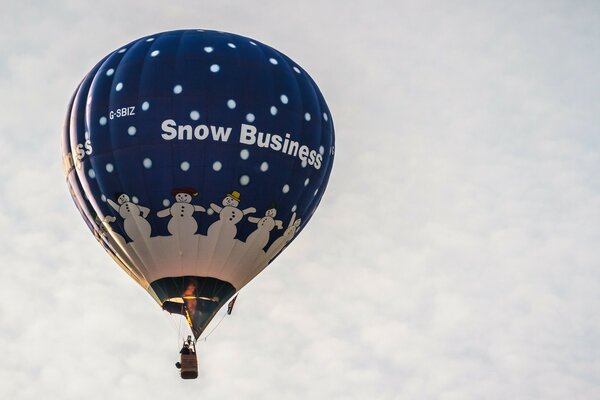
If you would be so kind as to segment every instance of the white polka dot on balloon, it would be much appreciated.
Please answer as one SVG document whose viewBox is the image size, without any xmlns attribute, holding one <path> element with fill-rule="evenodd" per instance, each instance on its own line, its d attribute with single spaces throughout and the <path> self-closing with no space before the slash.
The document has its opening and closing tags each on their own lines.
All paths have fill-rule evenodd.
<svg viewBox="0 0 600 400">
<path fill-rule="evenodd" d="M 315 197 L 318 193 L 319 189 L 316 189 L 314 193 L 314 195 Z"/>
<path fill-rule="evenodd" d="M 249 157 L 249 151 L 246 149 L 242 149 L 240 152 L 240 158 L 244 160 L 247 160 Z"/>
<path fill-rule="evenodd" d="M 255 117 L 254 114 L 250 113 L 249 112 L 246 116 L 246 120 L 251 123 L 255 121 Z"/>
<path fill-rule="evenodd" d="M 219 72 L 220 68 L 221 67 L 217 64 L 212 64 L 210 67 L 210 71 L 214 73 L 215 73 Z"/>
<path fill-rule="evenodd" d="M 119 50 L 118 53 L 124 53 L 127 49 L 128 48 L 123 48 Z"/>
<path fill-rule="evenodd" d="M 282 188 L 282 192 L 284 193 L 288 193 L 290 189 L 289 185 L 285 184 Z"/>
<path fill-rule="evenodd" d="M 123 83 L 121 82 L 117 83 L 117 84 L 115 88 L 116 91 L 121 91 L 123 87 Z"/>
<path fill-rule="evenodd" d="M 311 179 L 307 178 L 304 183 L 304 186 L 307 186 L 309 184 L 310 180 Z"/>
<path fill-rule="evenodd" d="M 304 116 L 306 121 L 310 121 L 311 120 L 311 116 L 307 111 Z"/>
<path fill-rule="evenodd" d="M 99 124 L 103 126 L 107 124 L 107 118 L 103 116 L 99 119 Z"/>
<path fill-rule="evenodd" d="M 139 203 L 139 199 L 135 196 L 131 196 L 133 197 L 131 199 L 133 203 L 137 204 Z"/>
<path fill-rule="evenodd" d="M 292 212 L 295 212 L 297 209 L 297 205 L 294 205 L 291 209 Z"/>
<path fill-rule="evenodd" d="M 170 200 L 166 199 L 164 199 L 162 203 L 164 207 L 168 207 L 170 204 Z"/>
<path fill-rule="evenodd" d="M 249 184 L 250 179 L 248 175 L 242 175 L 239 181 L 242 186 L 245 186 Z"/>
<path fill-rule="evenodd" d="M 194 110 L 190 112 L 190 118 L 195 121 L 199 119 L 200 117 L 200 113 L 198 111 Z"/>
<path fill-rule="evenodd" d="M 227 102 L 227 107 L 230 109 L 235 109 L 236 105 L 236 103 L 233 99 L 229 99 Z"/>
<path fill-rule="evenodd" d="M 228 43 L 228 46 L 231 48 L 236 48 L 236 45 L 232 43 Z"/>
<path fill-rule="evenodd" d="M 325 147 L 321 146 L 319 148 L 319 154 L 323 155 L 324 153 L 324 148 Z"/>
<path fill-rule="evenodd" d="M 105 169 L 106 167 L 106 171 L 110 173 L 114 171 L 114 167 L 113 164 L 109 163 L 107 163 Z"/>
<path fill-rule="evenodd" d="M 301 163 L 302 168 L 306 168 L 307 164 L 307 160 L 305 159 L 303 159 Z"/>
<path fill-rule="evenodd" d="M 299 68 L 295 66 L 294 65 L 293 69 L 296 73 L 300 74 L 301 72 Z"/>
<path fill-rule="evenodd" d="M 270 111 L 271 115 L 275 116 L 276 115 L 278 111 L 276 107 L 275 106 L 271 106 Z"/>
<path fill-rule="evenodd" d="M 151 38 L 146 39 L 147 42 L 155 41 L 153 40 L 155 39 L 151 37 Z"/>
<path fill-rule="evenodd" d="M 145 101 L 143 102 L 141 107 L 143 111 L 147 111 L 149 109 L 150 105 L 148 101 Z"/>
<path fill-rule="evenodd" d="M 269 58 L 269 62 L 274 65 L 277 65 L 278 63 L 278 61 L 277 60 L 273 58 Z"/>
<path fill-rule="evenodd" d="M 206 212 L 209 216 L 210 215 L 214 214 L 214 212 L 212 208 L 208 208 Z"/>
<path fill-rule="evenodd" d="M 143 166 L 147 169 L 150 169 L 152 166 L 152 160 L 149 158 L 144 158 L 143 162 Z"/>
<path fill-rule="evenodd" d="M 115 70 L 112 68 L 108 69 L 106 72 L 106 76 L 112 76 L 114 74 Z"/>
<path fill-rule="evenodd" d="M 173 87 L 173 92 L 174 94 L 178 94 L 182 93 L 182 86 L 178 84 Z"/>
<path fill-rule="evenodd" d="M 94 179 L 96 175 L 94 170 L 93 169 L 89 169 L 88 172 L 88 176 L 93 179 Z"/>
<path fill-rule="evenodd" d="M 132 136 L 136 134 L 137 130 L 135 126 L 130 126 L 127 131 L 130 136 Z"/>
<path fill-rule="evenodd" d="M 328 115 L 325 113 L 323 113 L 323 119 L 326 121 L 328 121 Z"/>
<path fill-rule="evenodd" d="M 214 48 L 210 46 L 205 46 L 203 50 L 207 53 L 211 53 L 214 49 Z"/>
<path fill-rule="evenodd" d="M 156 50 L 152 51 L 150 55 L 152 56 L 150 57 L 156 57 L 160 52 L 159 50 Z"/>
<path fill-rule="evenodd" d="M 106 202 L 107 200 L 106 196 L 103 194 L 101 196 L 101 200 L 102 202 Z"/>
<path fill-rule="evenodd" d="M 261 162 L 260 169 L 262 172 L 266 172 L 269 168 L 269 166 L 267 162 L 263 162 L 262 164 Z"/>
<path fill-rule="evenodd" d="M 222 168 L 222 163 L 219 161 L 215 161 L 212 166 L 213 170 L 216 171 L 220 171 Z"/>
<path fill-rule="evenodd" d="M 288 98 L 285 94 L 282 94 L 280 97 L 280 99 L 281 103 L 286 104 L 288 104 L 289 99 Z"/>
<path fill-rule="evenodd" d="M 184 171 L 188 171 L 190 167 L 190 163 L 186 161 L 183 161 L 180 165 L 181 170 Z"/>
</svg>

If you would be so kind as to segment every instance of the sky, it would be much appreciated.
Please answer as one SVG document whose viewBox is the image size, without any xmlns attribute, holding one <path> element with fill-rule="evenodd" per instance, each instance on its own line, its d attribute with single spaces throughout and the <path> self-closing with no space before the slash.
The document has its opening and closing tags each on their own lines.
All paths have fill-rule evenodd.
<svg viewBox="0 0 600 400">
<path fill-rule="evenodd" d="M 600 117 L 600 3 L 593 1 L 305 1 L 301 2 L 263 1 L 13 1 L 0 0 L 0 249 L 0 398 L 21 399 L 190 398 L 281 399 L 600 399 Z M 336 159 L 328 189 L 310 223 L 279 258 L 242 290 L 234 311 L 199 347 L 200 378 L 182 382 L 174 365 L 180 345 L 178 320 L 170 317 L 112 261 L 90 234 L 70 199 L 61 168 L 60 137 L 68 102 L 78 83 L 99 59 L 125 43 L 152 33 L 183 28 L 216 29 L 251 37 L 277 48 L 302 65 L 317 82 L 331 110 L 336 130 Z"/>
</svg>

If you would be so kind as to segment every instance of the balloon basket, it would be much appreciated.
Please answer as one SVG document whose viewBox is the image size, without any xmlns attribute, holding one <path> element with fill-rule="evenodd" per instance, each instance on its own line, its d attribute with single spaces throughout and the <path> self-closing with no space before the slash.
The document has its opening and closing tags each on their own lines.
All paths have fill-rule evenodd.
<svg viewBox="0 0 600 400">
<path fill-rule="evenodd" d="M 198 368 L 197 357 L 195 353 L 190 354 L 181 354 L 180 361 L 181 366 L 180 370 L 181 378 L 184 379 L 196 379 L 198 376 Z"/>
</svg>

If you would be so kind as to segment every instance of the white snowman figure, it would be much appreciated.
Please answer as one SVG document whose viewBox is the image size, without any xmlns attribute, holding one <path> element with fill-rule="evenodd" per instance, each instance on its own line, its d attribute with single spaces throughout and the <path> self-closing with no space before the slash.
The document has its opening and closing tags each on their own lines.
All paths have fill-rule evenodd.
<svg viewBox="0 0 600 400">
<path fill-rule="evenodd" d="M 112 199 L 107 199 L 107 201 L 111 207 L 117 211 L 124 220 L 124 229 L 129 238 L 133 241 L 143 240 L 150 237 L 151 231 L 150 223 L 145 219 L 148 215 L 150 210 L 147 208 L 136 204 L 132 202 L 127 194 L 122 193 L 118 195 L 116 204 Z"/>
<path fill-rule="evenodd" d="M 114 223 L 116 220 L 116 218 L 110 215 L 106 216 L 102 219 L 97 215 L 95 217 L 95 221 L 98 227 L 97 235 L 97 239 L 101 241 L 104 240 L 110 243 L 111 239 L 118 243 L 122 247 L 126 242 L 124 238 L 118 233 L 114 231 L 110 225 L 110 223 Z"/>
<path fill-rule="evenodd" d="M 232 240 L 234 239 L 237 233 L 237 229 L 236 224 L 240 222 L 245 215 L 256 212 L 256 208 L 252 207 L 241 210 L 238 207 L 240 200 L 240 192 L 234 191 L 226 195 L 222 202 L 223 208 L 213 203 L 210 204 L 211 209 L 219 214 L 219 220 L 213 223 L 209 228 L 207 232 L 207 236 L 212 237 L 217 237 L 224 239 L 228 238 Z"/>
<path fill-rule="evenodd" d="M 301 222 L 301 219 L 296 219 L 296 213 L 294 212 L 288 226 L 281 237 L 277 238 L 270 246 L 266 253 L 266 257 L 269 261 L 273 259 L 285 246 L 288 243 L 292 240 Z"/>
<path fill-rule="evenodd" d="M 257 223 L 257 229 L 248 236 L 246 240 L 246 243 L 253 247 L 257 247 L 263 249 L 268 242 L 271 231 L 276 227 L 280 230 L 283 228 L 283 224 L 281 220 L 275 220 L 276 212 L 275 206 L 266 211 L 265 216 L 261 218 L 255 217 L 249 217 L 248 220 L 253 223 Z"/>
<path fill-rule="evenodd" d="M 169 208 L 162 210 L 157 213 L 157 216 L 162 218 L 170 215 L 171 217 L 167 227 L 169 232 L 173 235 L 186 236 L 194 235 L 197 231 L 198 225 L 193 215 L 194 212 L 206 212 L 205 208 L 201 206 L 191 204 L 192 197 L 198 195 L 197 190 L 190 188 L 177 188 L 172 191 L 172 195 L 175 197 L 176 202 Z"/>
</svg>

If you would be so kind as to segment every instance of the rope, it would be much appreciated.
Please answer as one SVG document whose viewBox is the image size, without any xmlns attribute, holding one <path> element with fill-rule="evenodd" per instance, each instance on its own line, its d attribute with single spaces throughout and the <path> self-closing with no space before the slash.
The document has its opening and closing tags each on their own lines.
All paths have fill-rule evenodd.
<svg viewBox="0 0 600 400">
<path fill-rule="evenodd" d="M 201 340 L 206 342 L 207 338 L 216 330 L 227 315 L 225 312 L 215 327 L 202 339 Z"/>
<path fill-rule="evenodd" d="M 221 318 L 214 328 L 204 337 L 202 338 L 200 338 L 195 342 L 202 341 L 206 342 L 209 336 L 217 329 L 228 314 L 227 309 L 226 309 Z M 239 290 L 233 297 L 233 301 L 235 301 L 235 300 L 239 294 Z"/>
<path fill-rule="evenodd" d="M 181 316 L 178 317 L 179 321 L 178 338 L 178 346 L 179 344 L 183 338 L 182 331 L 182 321 L 183 317 Z"/>
<path fill-rule="evenodd" d="M 179 335 L 180 335 L 181 327 L 181 322 L 178 329 L 178 327 L 177 324 L 173 318 L 174 318 L 173 315 L 165 313 L 162 314 L 165 314 L 165 318 L 169 321 L 169 325 L 171 326 L 175 333 L 176 333 Z"/>
</svg>

